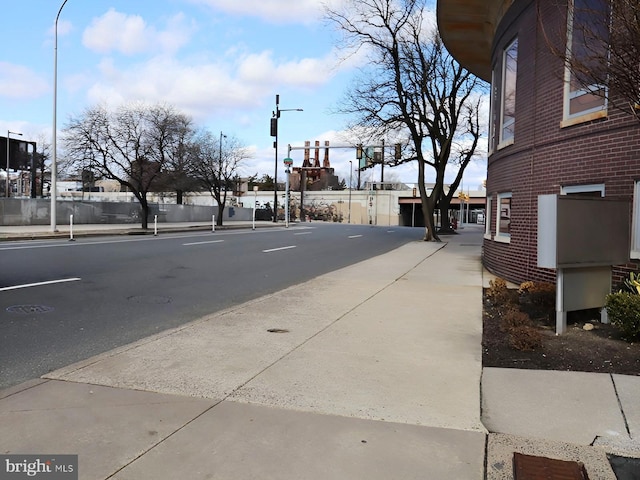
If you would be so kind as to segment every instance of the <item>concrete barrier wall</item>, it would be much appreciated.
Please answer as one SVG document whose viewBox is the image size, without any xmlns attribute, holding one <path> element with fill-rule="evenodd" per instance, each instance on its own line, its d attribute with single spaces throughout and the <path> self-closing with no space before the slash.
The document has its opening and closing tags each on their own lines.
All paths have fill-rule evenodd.
<svg viewBox="0 0 640 480">
<path fill-rule="evenodd" d="M 74 224 L 119 223 L 129 223 L 136 224 L 141 222 L 141 209 L 138 202 L 110 202 L 71 200 L 69 201 L 56 201 L 56 223 L 62 225 L 68 224 L 72 214 Z M 50 223 L 50 213 L 51 203 L 49 199 L 19 199 L 5 198 L 0 200 L 0 224 L 8 226 L 33 225 L 46 225 Z M 154 215 L 158 215 L 158 222 L 211 222 L 213 216 L 218 214 L 217 206 L 182 205 L 168 204 L 150 204 L 149 222 L 154 221 Z M 252 217 L 252 208 L 226 207 L 223 220 L 231 220 L 250 221 Z"/>
</svg>

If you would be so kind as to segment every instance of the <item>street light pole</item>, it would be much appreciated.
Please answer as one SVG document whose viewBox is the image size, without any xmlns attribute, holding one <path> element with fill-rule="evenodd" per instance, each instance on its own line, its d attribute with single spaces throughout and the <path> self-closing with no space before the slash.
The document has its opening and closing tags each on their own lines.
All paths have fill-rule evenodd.
<svg viewBox="0 0 640 480">
<path fill-rule="evenodd" d="M 9 179 L 10 157 L 10 135 L 12 134 L 22 136 L 22 133 L 17 132 L 13 132 L 7 129 L 7 142 L 6 157 L 7 155 L 6 164 L 6 195 L 7 199 L 10 195 L 9 194 L 10 181 Z"/>
<path fill-rule="evenodd" d="M 55 20 L 54 29 L 54 68 L 53 91 L 53 114 L 52 137 L 52 153 L 51 176 L 51 191 L 50 189 L 51 201 L 50 213 L 51 219 L 51 232 L 57 231 L 56 222 L 56 209 L 57 187 L 57 45 L 58 21 L 63 8 L 66 4 L 68 0 L 64 0 L 60 7 Z"/>
<path fill-rule="evenodd" d="M 275 137 L 274 145 L 275 153 L 275 162 L 274 185 L 274 189 L 273 222 L 277 224 L 277 198 L 278 186 L 277 182 L 278 162 L 278 120 L 282 111 L 304 111 L 300 108 L 294 109 L 279 109 L 279 96 L 277 93 L 276 98 L 276 110 L 273 112 L 271 122 L 271 136 Z"/>
</svg>

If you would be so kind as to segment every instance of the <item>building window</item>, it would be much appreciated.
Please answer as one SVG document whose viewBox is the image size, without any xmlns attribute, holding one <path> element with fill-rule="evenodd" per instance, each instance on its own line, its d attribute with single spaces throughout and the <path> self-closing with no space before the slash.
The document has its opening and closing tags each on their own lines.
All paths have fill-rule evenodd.
<svg viewBox="0 0 640 480">
<path fill-rule="evenodd" d="M 518 46 L 518 39 L 516 38 L 505 50 L 503 54 L 502 75 L 500 133 L 500 147 L 513 143 L 514 139 L 515 121 L 516 91 L 517 68 Z"/>
<path fill-rule="evenodd" d="M 485 232 L 484 237 L 491 240 L 491 230 L 492 208 L 492 196 L 487 195 L 486 201 L 485 218 Z"/>
<path fill-rule="evenodd" d="M 607 75 L 600 73 L 606 66 L 608 55 L 607 50 L 609 30 L 608 9 L 608 0 L 571 0 L 569 4 L 567 31 L 564 106 L 564 121 L 587 116 L 586 120 L 606 115 L 607 102 L 606 98 L 607 90 L 606 85 L 596 82 L 592 77 L 603 78 Z"/>
<path fill-rule="evenodd" d="M 500 193 L 497 198 L 496 219 L 496 231 L 495 240 L 497 241 L 510 242 L 511 204 L 512 195 L 510 191 L 507 193 Z"/>
<path fill-rule="evenodd" d="M 496 134 L 498 121 L 497 116 L 499 101 L 499 86 L 496 82 L 499 74 L 496 70 L 496 66 L 492 71 L 490 104 L 489 129 L 489 146 L 488 151 L 489 155 L 495 151 L 497 143 L 496 140 Z"/>
</svg>

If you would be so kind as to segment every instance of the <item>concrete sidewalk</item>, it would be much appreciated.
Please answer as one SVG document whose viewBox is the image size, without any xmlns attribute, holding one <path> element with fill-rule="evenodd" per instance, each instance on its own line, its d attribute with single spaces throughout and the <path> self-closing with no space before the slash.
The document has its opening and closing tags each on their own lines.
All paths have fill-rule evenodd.
<svg viewBox="0 0 640 480">
<path fill-rule="evenodd" d="M 616 479 L 606 459 L 607 450 L 640 456 L 636 441 L 640 422 L 640 377 L 492 369 L 481 369 L 482 296 L 481 227 L 469 226 L 441 244 L 415 242 L 383 255 L 56 371 L 43 379 L 0 392 L 0 452 L 79 454 L 80 479 L 392 479 L 511 479 L 513 451 L 585 462 L 590 479 Z"/>
</svg>

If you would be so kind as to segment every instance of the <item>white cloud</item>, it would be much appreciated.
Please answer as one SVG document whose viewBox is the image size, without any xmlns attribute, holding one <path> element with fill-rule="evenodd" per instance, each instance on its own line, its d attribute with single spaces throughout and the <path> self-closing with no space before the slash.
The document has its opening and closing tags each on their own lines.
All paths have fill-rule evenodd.
<svg viewBox="0 0 640 480">
<path fill-rule="evenodd" d="M 107 13 L 93 20 L 83 33 L 83 45 L 96 52 L 104 54 L 118 52 L 127 55 L 132 55 L 150 52 L 163 52 L 174 53 L 187 43 L 194 29 L 193 24 L 188 24 L 183 14 L 179 14 L 169 19 L 165 30 L 158 30 L 154 27 L 147 24 L 145 20 L 139 15 L 129 15 L 110 9 Z"/>
<path fill-rule="evenodd" d="M 113 58 L 107 57 L 100 62 L 98 70 L 101 78 L 89 88 L 88 97 L 91 102 L 115 104 L 132 100 L 161 101 L 170 103 L 200 120 L 231 111 L 240 119 L 248 111 L 261 105 L 263 99 L 277 87 L 315 88 L 329 82 L 332 77 L 327 68 L 333 53 L 321 59 L 306 58 L 298 61 L 290 61 L 278 64 L 269 52 L 241 55 L 236 52 L 215 62 L 206 62 L 201 58 L 189 62 L 165 56 L 157 56 L 146 62 L 122 67 Z"/>
<path fill-rule="evenodd" d="M 32 70 L 27 67 L 6 62 L 0 62 L 0 96 L 9 98 L 20 99 L 31 99 L 36 98 L 47 92 L 49 88 L 47 81 L 40 77 Z"/>
<path fill-rule="evenodd" d="M 301 88 L 316 87 L 328 83 L 336 72 L 338 68 L 338 60 L 333 52 L 322 58 L 305 58 L 298 60 L 287 61 L 278 65 L 269 50 L 260 53 L 248 55 L 241 60 L 238 67 L 238 80 L 253 84 L 289 85 Z"/>
</svg>

